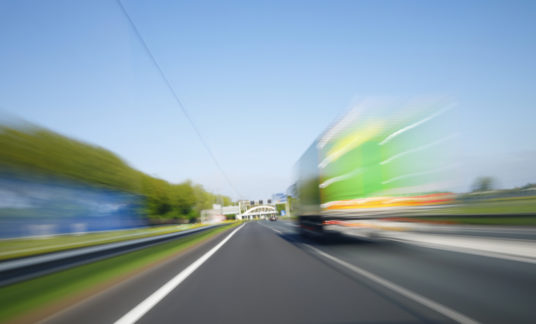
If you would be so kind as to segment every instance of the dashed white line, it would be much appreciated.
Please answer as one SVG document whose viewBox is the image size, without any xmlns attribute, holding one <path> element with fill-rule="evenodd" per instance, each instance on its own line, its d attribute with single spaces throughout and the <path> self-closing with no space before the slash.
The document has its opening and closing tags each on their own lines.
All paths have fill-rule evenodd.
<svg viewBox="0 0 536 324">
<path fill-rule="evenodd" d="M 130 324 L 136 322 L 172 291 L 207 260 L 218 250 L 236 233 L 245 225 L 243 223 L 242 225 L 229 234 L 229 235 L 218 244 L 182 271 L 144 300 L 115 322 L 115 324 Z"/>
<path fill-rule="evenodd" d="M 283 234 L 283 232 L 270 226 L 266 225 L 262 223 L 258 223 L 264 227 L 269 229 L 279 234 Z"/>
<path fill-rule="evenodd" d="M 310 245 L 304 244 L 314 252 L 319 255 L 347 268 L 368 279 L 387 288 L 396 292 L 405 297 L 423 305 L 457 322 L 467 324 L 475 324 L 479 322 L 443 305 L 438 303 L 418 294 L 380 277 L 359 267 L 356 266 L 330 255 Z"/>
</svg>

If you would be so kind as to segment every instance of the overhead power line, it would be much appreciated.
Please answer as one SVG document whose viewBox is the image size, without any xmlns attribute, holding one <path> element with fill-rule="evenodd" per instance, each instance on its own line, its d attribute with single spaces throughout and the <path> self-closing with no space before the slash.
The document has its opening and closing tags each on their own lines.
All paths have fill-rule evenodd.
<svg viewBox="0 0 536 324">
<path fill-rule="evenodd" d="M 166 75 L 142 36 L 133 20 L 120 0 L 116 0 L 117 3 L 133 30 L 136 36 L 144 48 L 155 67 L 174 98 L 180 109 L 195 132 L 203 146 L 204 146 L 214 163 L 221 173 L 233 192 L 240 198 L 242 197 L 231 182 L 230 179 L 218 161 L 215 155 L 207 143 L 186 109 L 170 82 Z"/>
</svg>

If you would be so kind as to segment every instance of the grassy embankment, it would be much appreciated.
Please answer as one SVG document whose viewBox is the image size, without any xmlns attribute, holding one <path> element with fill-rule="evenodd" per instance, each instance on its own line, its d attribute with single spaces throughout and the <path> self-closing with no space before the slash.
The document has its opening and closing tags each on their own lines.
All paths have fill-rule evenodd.
<svg viewBox="0 0 536 324">
<path fill-rule="evenodd" d="M 532 196 L 530 197 L 500 198 L 488 199 L 482 201 L 468 202 L 457 205 L 429 211 L 426 212 L 428 216 L 419 217 L 419 219 L 457 224 L 490 225 L 536 226 L 536 197 Z"/>
<path fill-rule="evenodd" d="M 69 301 L 78 300 L 86 296 L 104 289 L 144 269 L 148 268 L 176 255 L 182 251 L 213 236 L 239 224 L 238 222 L 229 225 L 194 234 L 152 247 L 128 253 L 115 257 L 80 266 L 0 288 L 0 322 L 11 320 L 23 315 L 34 321 L 40 317 L 31 318 L 32 314 L 40 314 L 44 316 L 58 310 L 67 305 Z"/>
<path fill-rule="evenodd" d="M 68 188 L 79 187 L 85 190 L 104 190 L 116 194 L 120 193 L 135 197 L 140 206 L 138 213 L 157 224 L 171 220 L 180 220 L 187 223 L 199 217 L 201 210 L 208 209 L 215 203 L 221 203 L 225 206 L 231 205 L 232 201 L 229 197 L 208 192 L 200 185 L 187 181 L 176 184 L 146 174 L 134 168 L 116 154 L 101 147 L 79 141 L 33 125 L 23 124 L 16 126 L 0 124 L 0 179 L 4 178 L 32 184 L 47 184 L 64 185 Z M 9 206 L 1 208 L 3 213 L 11 216 L 21 208 Z M 55 212 L 65 213 L 57 216 L 65 216 L 66 211 L 61 208 L 54 208 Z"/>
<path fill-rule="evenodd" d="M 193 224 L 173 225 L 123 230 L 92 233 L 62 235 L 26 238 L 8 239 L 0 240 L 0 260 L 4 260 L 13 258 L 24 257 L 45 253 L 55 252 L 70 249 L 122 241 L 167 234 L 200 227 L 206 225 L 199 224 Z"/>
</svg>

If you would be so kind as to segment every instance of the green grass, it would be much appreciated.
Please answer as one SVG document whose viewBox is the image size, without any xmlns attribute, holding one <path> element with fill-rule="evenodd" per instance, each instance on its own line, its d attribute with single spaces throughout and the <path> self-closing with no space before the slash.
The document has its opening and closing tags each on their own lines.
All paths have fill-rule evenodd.
<svg viewBox="0 0 536 324">
<path fill-rule="evenodd" d="M 33 255 L 89 246 L 141 238 L 177 232 L 202 226 L 201 224 L 185 224 L 183 225 L 173 225 L 123 230 L 95 233 L 91 233 L 42 237 L 0 240 L 0 260 L 4 260 L 13 258 L 30 256 Z"/>
<path fill-rule="evenodd" d="M 66 270 L 23 282 L 0 288 L 0 322 L 4 322 L 17 316 L 49 306 L 72 297 L 100 284 L 117 280 L 123 276 L 133 273 L 137 270 L 155 263 L 173 255 L 186 248 L 238 224 L 237 222 L 231 225 L 209 230 L 148 248 Z"/>
<path fill-rule="evenodd" d="M 509 214 L 513 214 L 536 213 L 536 199 L 525 199 L 521 200 L 496 200 L 477 203 L 467 203 L 460 207 L 462 214 L 503 214 L 507 215 Z"/>
<path fill-rule="evenodd" d="M 473 217 L 470 216 L 466 217 L 419 217 L 419 219 L 453 223 L 456 224 L 479 225 L 494 225 L 517 226 L 536 226 L 536 216 L 532 217 L 533 216 L 519 217 L 514 216 L 494 217 Z"/>
<path fill-rule="evenodd" d="M 523 197 L 523 199 L 492 199 L 483 201 L 462 203 L 452 206 L 445 206 L 444 208 L 440 208 L 424 211 L 420 212 L 433 215 L 503 215 L 536 214 L 536 198 L 534 197 L 529 198 Z"/>
<path fill-rule="evenodd" d="M 452 223 L 456 224 L 485 225 L 524 226 L 536 226 L 536 197 L 503 197 L 463 203 L 451 206 L 423 211 L 416 212 L 415 215 L 418 219 Z M 492 215 L 487 218 L 486 215 Z"/>
</svg>

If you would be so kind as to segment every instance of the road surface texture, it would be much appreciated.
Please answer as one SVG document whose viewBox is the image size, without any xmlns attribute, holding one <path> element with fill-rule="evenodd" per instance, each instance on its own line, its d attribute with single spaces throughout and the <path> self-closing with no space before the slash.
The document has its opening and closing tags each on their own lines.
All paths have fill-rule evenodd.
<svg viewBox="0 0 536 324">
<path fill-rule="evenodd" d="M 230 231 L 221 234 L 209 243 L 114 287 L 47 319 L 45 323 L 114 323 L 120 319 L 125 323 L 134 322 L 126 314 L 137 313 L 137 323 L 421 323 L 439 322 L 492 323 L 534 323 L 536 316 L 536 264 L 532 263 L 429 248 L 393 241 L 370 242 L 348 239 L 317 243 L 301 239 L 296 233 L 295 225 L 289 222 L 248 222 L 229 238 Z M 186 269 L 209 251 L 213 253 L 192 271 Z M 170 288 L 169 282 L 177 279 L 179 272 L 183 277 Z M 148 297 L 157 291 L 161 292 L 160 298 Z M 144 301 L 145 307 L 140 311 L 135 307 Z M 169 288 L 165 293 L 161 293 L 164 285 Z"/>
</svg>

